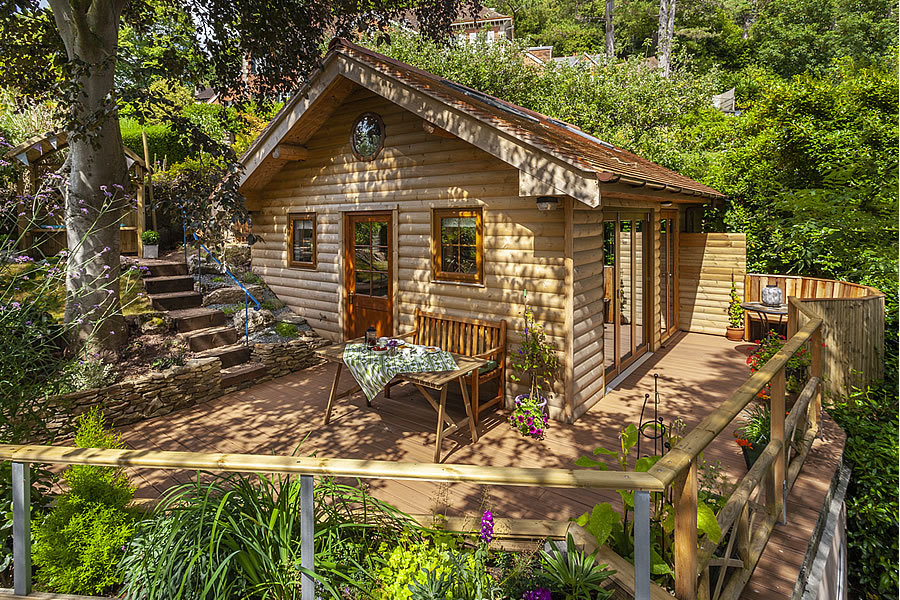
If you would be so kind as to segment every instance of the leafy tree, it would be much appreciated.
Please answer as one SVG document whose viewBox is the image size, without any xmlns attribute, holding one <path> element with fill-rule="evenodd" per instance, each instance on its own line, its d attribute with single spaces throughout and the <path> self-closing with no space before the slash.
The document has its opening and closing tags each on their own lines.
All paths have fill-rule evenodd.
<svg viewBox="0 0 900 600">
<path fill-rule="evenodd" d="M 66 207 L 66 229 L 74 263 L 87 265 L 81 270 L 68 272 L 67 289 L 82 291 L 67 297 L 66 322 L 76 323 L 74 346 L 89 344 L 97 349 L 118 349 L 126 337 L 119 299 L 119 222 L 127 204 L 128 179 L 118 121 L 118 94 L 123 91 L 115 80 L 120 28 L 126 13 L 126 0 L 49 0 L 53 21 L 66 50 L 65 83 L 58 96 L 66 112 L 63 125 L 69 135 L 68 178 L 63 188 Z M 196 23 L 195 42 L 199 48 L 200 31 L 215 86 L 232 98 L 247 98 L 249 87 L 242 74 L 246 58 L 252 56 L 257 68 L 251 84 L 255 93 L 264 96 L 290 92 L 317 59 L 327 32 L 343 35 L 372 26 L 382 28 L 403 9 L 413 8 L 426 35 L 448 34 L 450 20 L 460 10 L 461 0 L 430 0 L 414 3 L 404 0 L 393 0 L 375 5 L 348 0 L 310 3 L 290 0 L 276 4 L 258 0 L 236 3 L 226 0 L 196 0 L 180 8 L 188 15 L 180 23 Z M 240 214 L 242 205 L 237 189 L 239 171 L 233 154 L 191 127 L 189 120 L 175 121 L 189 132 L 191 144 L 199 150 L 224 156 L 231 164 L 213 202 Z M 20 17 L 40 12 L 39 0 L 3 0 L 0 15 L 5 30 Z M 145 10 L 143 19 L 156 17 Z M 96 256 L 100 258 L 89 262 L 84 259 Z"/>
</svg>

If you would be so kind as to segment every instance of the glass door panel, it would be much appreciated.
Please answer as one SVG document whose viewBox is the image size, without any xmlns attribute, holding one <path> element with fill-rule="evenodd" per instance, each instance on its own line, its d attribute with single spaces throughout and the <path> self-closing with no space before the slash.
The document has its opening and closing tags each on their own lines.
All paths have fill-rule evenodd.
<svg viewBox="0 0 900 600">
<path fill-rule="evenodd" d="M 603 243 L 604 257 L 604 370 L 608 375 L 615 371 L 617 353 L 616 348 L 616 337 L 615 315 L 618 315 L 616 264 L 617 251 L 616 236 L 616 221 L 603 221 L 603 228 L 604 239 Z"/>
</svg>

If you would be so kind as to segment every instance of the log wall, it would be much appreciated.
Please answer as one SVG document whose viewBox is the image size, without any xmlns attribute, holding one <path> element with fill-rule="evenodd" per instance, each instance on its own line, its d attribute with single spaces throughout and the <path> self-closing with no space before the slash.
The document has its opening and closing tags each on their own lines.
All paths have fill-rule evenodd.
<svg viewBox="0 0 900 600">
<path fill-rule="evenodd" d="M 680 233 L 679 239 L 678 267 L 679 329 L 693 332 L 723 335 L 728 324 L 728 306 L 732 280 L 736 283 L 738 294 L 744 297 L 744 278 L 746 271 L 746 236 L 742 233 Z"/>
<path fill-rule="evenodd" d="M 412 330 L 415 307 L 446 314 L 508 321 L 508 341 L 514 351 L 522 339 L 523 291 L 527 289 L 529 303 L 565 362 L 571 354 L 566 345 L 566 264 L 564 210 L 539 212 L 534 199 L 518 197 L 518 171 L 490 155 L 458 139 L 425 133 L 422 119 L 369 92 L 357 88 L 305 144 L 309 151 L 308 160 L 289 163 L 262 189 L 260 214 L 254 214 L 254 232 L 263 239 L 252 247 L 253 265 L 275 293 L 324 337 L 335 341 L 343 338 L 342 218 L 346 211 L 389 210 L 394 213 L 396 247 L 394 312 L 395 334 Z M 436 208 L 483 206 L 484 284 L 476 285 L 433 281 L 431 241 L 432 210 Z M 314 270 L 288 267 L 288 213 L 309 211 L 317 214 L 317 264 Z M 349 136 L 354 119 L 367 110 L 382 116 L 386 134 L 384 148 L 373 162 L 359 161 L 350 151 Z M 565 403 L 563 392 L 565 382 L 560 382 L 550 404 L 552 418 L 563 418 Z M 523 389 L 507 379 L 507 401 Z"/>
</svg>

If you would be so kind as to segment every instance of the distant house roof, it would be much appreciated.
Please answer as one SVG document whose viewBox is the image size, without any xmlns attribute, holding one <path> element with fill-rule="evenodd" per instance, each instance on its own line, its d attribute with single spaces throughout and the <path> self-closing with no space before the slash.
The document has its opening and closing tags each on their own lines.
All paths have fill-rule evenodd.
<svg viewBox="0 0 900 600">
<path fill-rule="evenodd" d="M 319 71 L 311 76 L 307 85 L 280 112 L 254 142 L 242 159 L 246 167 L 243 183 L 247 182 L 254 171 L 279 142 L 277 130 L 283 138 L 289 128 L 302 119 L 302 113 L 314 99 L 309 97 L 311 86 L 325 89 L 318 81 L 336 60 L 340 62 L 332 77 L 341 75 L 407 108 L 437 126 L 546 181 L 553 180 L 552 186 L 592 206 L 600 205 L 600 183 L 621 182 L 694 196 L 718 198 L 723 195 L 712 188 L 583 132 L 575 126 L 499 99 L 382 55 L 342 39 L 334 39 Z M 561 165 L 571 173 L 562 177 L 554 169 Z M 467 123 L 474 120 L 481 126 L 477 131 Z M 493 138 L 485 135 L 485 129 L 494 130 Z M 580 186 L 578 192 L 573 191 L 576 184 Z"/>
<path fill-rule="evenodd" d="M 451 27 L 469 24 L 474 25 L 478 22 L 485 21 L 514 20 L 511 16 L 504 15 L 493 9 L 483 6 L 477 15 L 473 15 L 470 9 L 465 9 L 455 16 L 451 22 Z M 419 23 L 415 12 L 411 10 L 403 11 L 401 19 L 411 30 L 419 32 Z"/>
</svg>

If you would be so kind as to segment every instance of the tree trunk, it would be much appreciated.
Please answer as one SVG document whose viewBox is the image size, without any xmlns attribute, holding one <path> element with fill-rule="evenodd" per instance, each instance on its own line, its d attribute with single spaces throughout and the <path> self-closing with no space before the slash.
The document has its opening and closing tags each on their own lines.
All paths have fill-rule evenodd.
<svg viewBox="0 0 900 600">
<path fill-rule="evenodd" d="M 119 22 L 124 0 L 49 0 L 57 27 L 66 47 L 69 60 L 74 67 L 76 89 L 68 129 L 70 170 L 65 201 L 68 256 L 65 320 L 72 326 L 72 347 L 93 352 L 119 349 L 125 341 L 126 333 L 119 296 L 120 286 L 120 222 L 128 203 L 126 195 L 130 188 L 118 119 L 113 78 L 114 74 Z"/>
<path fill-rule="evenodd" d="M 614 58 L 614 26 L 613 22 L 614 10 L 614 0 L 606 0 L 605 15 L 605 43 L 606 57 L 610 60 Z"/>
<path fill-rule="evenodd" d="M 660 0 L 660 4 L 658 26 L 658 36 L 657 55 L 659 66 L 666 78 L 670 77 L 671 65 L 670 67 L 672 40 L 674 34 L 675 0 Z"/>
</svg>

